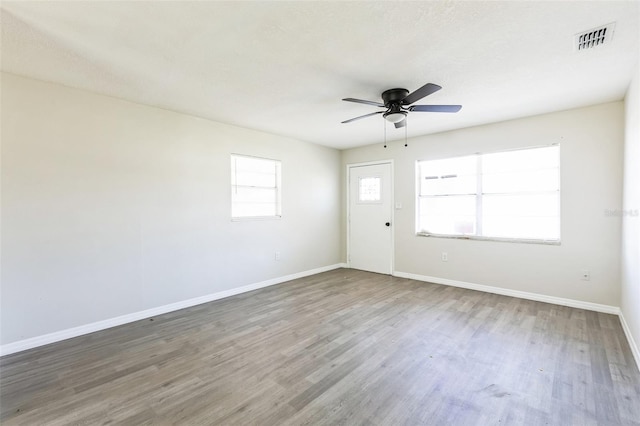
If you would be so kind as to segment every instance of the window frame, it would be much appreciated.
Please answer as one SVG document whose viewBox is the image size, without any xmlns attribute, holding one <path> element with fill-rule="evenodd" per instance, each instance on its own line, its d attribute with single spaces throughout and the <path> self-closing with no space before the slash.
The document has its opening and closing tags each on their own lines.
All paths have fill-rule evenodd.
<svg viewBox="0 0 640 426">
<path fill-rule="evenodd" d="M 282 164 L 281 160 L 271 158 L 255 156 L 243 154 L 231 153 L 230 156 L 230 213 L 231 221 L 235 222 L 250 221 L 277 220 L 282 219 Z M 235 164 L 234 160 L 237 157 L 273 162 L 275 166 L 275 205 L 276 215 L 234 216 L 234 191 L 239 187 L 253 187 L 246 185 L 237 185 L 235 177 Z"/>
<path fill-rule="evenodd" d="M 484 241 L 490 241 L 535 244 L 550 245 L 561 245 L 562 235 L 562 190 L 561 185 L 562 181 L 561 176 L 561 147 L 559 143 L 524 147 L 510 149 L 484 152 L 440 158 L 424 159 L 415 160 L 415 235 L 421 237 L 429 237 Z M 544 239 L 513 237 L 503 237 L 476 235 L 482 231 L 482 212 L 483 196 L 492 194 L 485 194 L 482 190 L 482 176 L 481 157 L 484 155 L 530 150 L 551 147 L 558 147 L 558 188 L 556 192 L 558 199 L 558 239 Z M 478 166 L 476 170 L 477 184 L 477 188 L 475 194 L 468 194 L 475 196 L 476 211 L 475 215 L 476 221 L 475 234 L 445 234 L 429 232 L 421 230 L 419 221 L 420 215 L 420 205 L 421 193 L 421 184 L 420 163 L 425 161 L 444 160 L 475 156 L 478 162 Z M 512 194 L 523 194 L 514 191 Z"/>
</svg>

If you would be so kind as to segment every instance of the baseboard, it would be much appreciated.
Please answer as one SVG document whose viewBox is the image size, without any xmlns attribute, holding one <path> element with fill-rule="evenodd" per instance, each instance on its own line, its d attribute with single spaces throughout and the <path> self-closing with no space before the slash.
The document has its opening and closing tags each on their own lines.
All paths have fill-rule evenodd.
<svg viewBox="0 0 640 426">
<path fill-rule="evenodd" d="M 491 286 L 448 279 L 395 271 L 393 275 L 398 277 L 433 283 L 497 294 L 559 305 L 616 315 L 620 315 L 621 312 L 619 307 L 582 301 L 539 294 Z"/>
<path fill-rule="evenodd" d="M 622 312 L 621 312 L 619 316 L 621 324 L 625 334 L 635 360 L 638 369 L 640 372 L 640 351 L 634 339 L 630 329 L 626 321 Z"/>
<path fill-rule="evenodd" d="M 104 320 L 84 325 L 14 342 L 0 346 L 0 356 L 4 356 L 83 335 L 121 325 L 205 303 L 247 292 L 316 274 L 340 268 L 346 267 L 346 263 L 340 263 L 292 274 L 215 293 L 149 309 Z"/>
</svg>

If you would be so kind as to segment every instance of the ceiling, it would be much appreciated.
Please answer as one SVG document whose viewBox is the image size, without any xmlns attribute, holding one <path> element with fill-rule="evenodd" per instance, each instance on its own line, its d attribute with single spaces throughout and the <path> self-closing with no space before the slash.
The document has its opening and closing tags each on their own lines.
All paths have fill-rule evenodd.
<svg viewBox="0 0 640 426">
<path fill-rule="evenodd" d="M 379 101 L 382 90 L 401 86 L 412 91 L 430 81 L 444 88 L 417 104 L 461 104 L 464 108 L 457 114 L 412 112 L 409 116 L 407 129 L 409 137 L 623 99 L 639 54 L 639 2 L 587 1 L 522 1 L 338 2 L 256 2 L 180 1 L 158 2 L 133 1 L 117 2 L 2 2 L 2 34 L 1 68 L 5 71 L 218 121 L 342 149 L 383 141 L 383 118 L 379 115 L 343 125 L 341 121 L 378 110 L 373 106 L 340 101 L 344 96 Z M 612 43 L 588 51 L 574 52 L 573 34 L 616 21 Z M 404 130 L 386 126 L 389 140 L 404 138 Z"/>
</svg>

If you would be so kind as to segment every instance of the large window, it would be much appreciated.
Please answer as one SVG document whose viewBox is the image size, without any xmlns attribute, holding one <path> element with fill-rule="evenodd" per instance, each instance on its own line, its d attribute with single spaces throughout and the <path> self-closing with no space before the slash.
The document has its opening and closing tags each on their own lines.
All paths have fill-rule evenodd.
<svg viewBox="0 0 640 426">
<path fill-rule="evenodd" d="M 454 236 L 483 239 L 506 239 L 560 242 L 560 149 L 557 145 L 537 148 L 417 162 L 417 232 L 421 235 Z"/>
<path fill-rule="evenodd" d="M 253 218 L 276 218 L 281 216 L 281 161 L 238 155 L 231 155 L 232 219 Z"/>
</svg>

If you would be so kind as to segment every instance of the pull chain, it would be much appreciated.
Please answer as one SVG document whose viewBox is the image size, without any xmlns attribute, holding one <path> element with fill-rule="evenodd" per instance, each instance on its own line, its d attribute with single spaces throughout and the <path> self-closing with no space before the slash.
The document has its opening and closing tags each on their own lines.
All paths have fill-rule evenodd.
<svg viewBox="0 0 640 426">
<path fill-rule="evenodd" d="M 405 142 L 404 146 L 406 147 L 408 146 L 407 142 L 408 124 L 408 118 L 405 118 L 405 127 L 404 125 L 405 131 Z"/>
<path fill-rule="evenodd" d="M 387 146 L 386 129 L 386 119 L 383 119 L 382 122 L 383 122 L 383 126 L 384 142 L 384 147 L 386 150 Z"/>
</svg>

